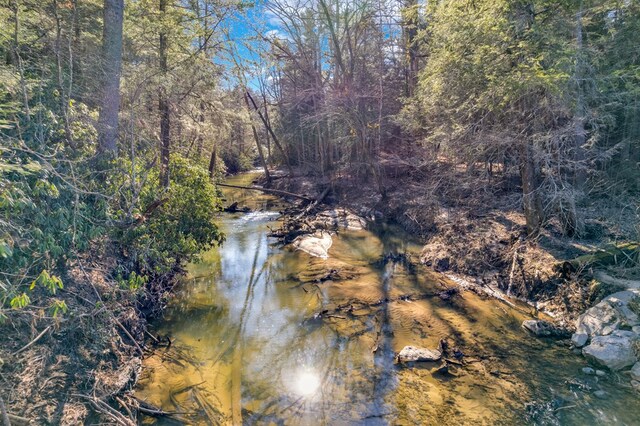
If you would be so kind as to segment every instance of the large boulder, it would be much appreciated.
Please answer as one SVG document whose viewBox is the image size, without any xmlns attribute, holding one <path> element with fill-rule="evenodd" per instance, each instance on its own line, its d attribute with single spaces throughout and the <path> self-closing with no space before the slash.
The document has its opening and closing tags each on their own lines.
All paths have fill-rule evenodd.
<svg viewBox="0 0 640 426">
<path fill-rule="evenodd" d="M 640 323 L 640 319 L 637 313 L 630 308 L 630 302 L 635 299 L 640 297 L 640 289 L 628 289 L 628 290 L 617 292 L 607 297 L 597 304 L 589 309 L 578 318 L 576 322 L 576 333 L 572 336 L 572 341 L 576 347 L 582 347 L 587 343 L 588 339 L 597 336 L 609 335 L 619 328 L 630 328 L 637 327 Z"/>
<path fill-rule="evenodd" d="M 429 361 L 433 362 L 441 359 L 442 355 L 440 351 L 423 348 L 416 347 L 412 346 L 405 346 L 400 352 L 397 357 L 398 362 L 412 362 Z"/>
<path fill-rule="evenodd" d="M 583 355 L 587 358 L 607 367 L 612 370 L 619 370 L 632 365 L 637 362 L 637 356 L 635 351 L 635 347 L 638 341 L 638 335 L 630 331 L 617 330 L 606 336 L 596 336 L 591 339 L 591 343 L 582 350 Z"/>
<path fill-rule="evenodd" d="M 576 325 L 576 334 L 586 334 L 590 336 L 598 335 L 602 335 L 607 328 L 614 327 L 619 323 L 619 316 L 617 312 L 610 304 L 603 300 L 596 305 L 590 308 L 578 318 Z"/>
<path fill-rule="evenodd" d="M 333 241 L 330 233 L 321 231 L 320 233 L 303 235 L 296 238 L 291 244 L 297 249 L 305 252 L 314 257 L 319 257 L 324 259 L 328 258 L 328 251 L 331 246 Z"/>
</svg>

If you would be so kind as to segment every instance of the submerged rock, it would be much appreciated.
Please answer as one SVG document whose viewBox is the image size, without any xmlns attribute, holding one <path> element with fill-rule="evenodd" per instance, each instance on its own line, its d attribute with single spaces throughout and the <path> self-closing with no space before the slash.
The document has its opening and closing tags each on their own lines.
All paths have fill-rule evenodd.
<svg viewBox="0 0 640 426">
<path fill-rule="evenodd" d="M 436 361 L 440 360 L 442 356 L 441 352 L 437 350 L 432 350 L 424 348 L 415 347 L 411 346 L 405 346 L 400 352 L 397 356 L 398 362 L 407 362 Z"/>
<path fill-rule="evenodd" d="M 569 333 L 564 329 L 558 327 L 551 323 L 547 321 L 541 320 L 526 320 L 522 322 L 522 327 L 533 334 L 538 337 L 563 337 L 568 336 Z"/>
<path fill-rule="evenodd" d="M 592 338 L 590 345 L 583 348 L 582 352 L 585 357 L 607 367 L 612 370 L 619 370 L 632 365 L 638 361 L 634 349 L 634 345 L 638 338 L 634 332 L 618 330 L 607 336 L 597 336 Z"/>
<path fill-rule="evenodd" d="M 589 367 L 584 367 L 583 369 L 582 367 L 582 372 L 587 375 L 593 375 L 595 374 L 595 370 L 593 368 Z"/>
<path fill-rule="evenodd" d="M 305 252 L 314 257 L 319 257 L 324 259 L 328 258 L 328 251 L 332 244 L 332 236 L 327 232 L 320 232 L 320 233 L 304 235 L 297 237 L 291 244 L 297 249 Z"/>
<path fill-rule="evenodd" d="M 606 391 L 602 390 L 597 390 L 593 393 L 597 398 L 602 399 L 606 399 L 608 395 Z"/>
</svg>

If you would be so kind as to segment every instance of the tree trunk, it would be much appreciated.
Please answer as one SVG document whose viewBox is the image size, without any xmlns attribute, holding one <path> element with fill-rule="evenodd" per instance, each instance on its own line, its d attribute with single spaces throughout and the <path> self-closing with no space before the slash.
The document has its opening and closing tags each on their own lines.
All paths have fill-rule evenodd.
<svg viewBox="0 0 640 426">
<path fill-rule="evenodd" d="M 102 88 L 103 92 L 98 125 L 98 153 L 108 153 L 117 154 L 118 118 L 120 102 L 120 85 L 122 50 L 122 39 L 124 0 L 104 0 L 103 56 L 103 66 L 104 78 Z"/>
<path fill-rule="evenodd" d="M 520 174 L 521 174 L 523 197 L 523 207 L 526 221 L 526 225 L 528 234 L 534 234 L 539 230 L 543 220 L 543 213 L 542 204 L 539 192 L 539 186 L 540 174 L 536 162 L 532 146 L 526 142 L 522 148 L 521 155 Z"/>
<path fill-rule="evenodd" d="M 217 145 L 214 143 L 211 154 L 209 166 L 208 171 L 209 169 L 209 175 L 211 179 L 215 178 L 216 169 L 217 155 Z"/>
<path fill-rule="evenodd" d="M 20 79 L 21 90 L 23 98 L 24 116 L 27 122 L 29 122 L 31 114 L 29 104 L 29 99 L 25 76 L 24 73 L 24 69 L 20 52 L 19 40 L 20 26 L 19 16 L 20 6 L 17 0 L 14 0 L 11 6 L 14 13 L 14 29 L 11 52 L 14 61 L 19 73 Z"/>
<path fill-rule="evenodd" d="M 290 176 L 293 177 L 293 170 L 290 162 L 289 157 L 281 145 L 279 140 L 276 136 L 268 121 L 262 114 L 250 93 L 247 91 L 245 91 L 245 101 L 249 99 L 254 108 L 264 125 L 266 130 L 271 136 L 274 142 L 281 153 L 286 163 Z M 265 110 L 266 108 L 266 102 L 265 104 Z M 249 107 L 248 103 L 247 105 L 248 109 Z"/>
<path fill-rule="evenodd" d="M 249 116 L 250 123 L 252 130 L 258 153 L 265 172 L 265 177 L 268 184 L 271 180 L 271 179 L 267 163 L 266 162 L 261 144 L 260 145 L 258 134 L 255 126 L 251 117 L 251 110 L 248 97 L 248 92 L 245 91 L 244 99 L 247 109 Z"/>
<path fill-rule="evenodd" d="M 62 116 L 64 125 L 65 137 L 67 142 L 72 149 L 77 149 L 73 141 L 70 126 L 68 110 L 69 103 L 64 82 L 64 76 L 62 52 L 62 18 L 58 12 L 58 2 L 54 0 L 53 5 L 53 9 L 56 26 L 56 36 L 54 48 L 56 57 L 56 73 L 59 95 L 60 112 Z"/>
<path fill-rule="evenodd" d="M 159 103 L 160 121 L 161 157 L 161 168 L 160 183 L 162 187 L 169 187 L 169 172 L 170 142 L 170 106 L 166 89 L 163 85 L 160 91 Z M 168 39 L 164 29 L 162 29 L 160 35 L 159 55 L 160 65 L 161 75 L 166 76 L 168 69 L 167 61 Z M 159 9 L 161 18 L 165 16 L 167 0 L 160 0 Z"/>
<path fill-rule="evenodd" d="M 402 28 L 403 34 L 403 40 L 405 52 L 405 62 L 404 66 L 405 80 L 405 96 L 409 97 L 413 96 L 417 80 L 418 70 L 418 61 L 417 48 L 415 41 L 418 34 L 418 13 L 417 6 L 418 4 L 416 0 L 406 0 L 404 6 L 404 20 Z"/>
<path fill-rule="evenodd" d="M 576 81 L 577 89 L 577 94 L 576 111 L 574 119 L 574 153 L 573 158 L 574 162 L 574 184 L 577 189 L 583 189 L 587 178 L 586 167 L 584 163 L 586 156 L 584 145 L 586 141 L 585 120 L 586 111 L 583 90 L 584 71 L 582 18 L 583 10 L 582 2 L 580 2 L 578 13 L 576 15 L 576 43 L 577 55 L 575 73 L 574 77 Z"/>
</svg>

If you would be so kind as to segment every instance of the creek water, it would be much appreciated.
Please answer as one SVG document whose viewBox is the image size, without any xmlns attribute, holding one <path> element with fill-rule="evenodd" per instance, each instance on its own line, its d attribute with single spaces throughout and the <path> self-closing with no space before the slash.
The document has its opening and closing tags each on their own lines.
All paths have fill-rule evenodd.
<svg viewBox="0 0 640 426">
<path fill-rule="evenodd" d="M 580 369 L 588 364 L 561 342 L 533 338 L 520 328 L 522 320 L 532 317 L 528 307 L 513 308 L 501 302 L 466 291 L 449 297 L 446 291 L 453 284 L 421 267 L 403 261 L 409 253 L 415 260 L 420 247 L 396 227 L 381 225 L 374 230 L 340 231 L 334 236 L 328 259 L 320 259 L 279 245 L 267 234 L 278 226 L 279 210 L 284 206 L 277 198 L 256 192 L 224 188 L 226 201 L 252 208 L 250 213 L 221 214 L 218 221 L 226 236 L 225 244 L 203 254 L 202 262 L 188 266 L 188 274 L 176 290 L 163 318 L 152 325 L 156 334 L 171 337 L 171 347 L 158 349 L 146 359 L 136 392 L 138 398 L 175 414 L 170 417 L 144 419 L 146 424 L 286 424 L 299 425 L 346 424 L 640 424 L 639 396 L 622 385 L 629 382 L 609 372 L 603 377 L 584 375 Z M 437 348 L 441 339 L 448 339 L 450 347 L 463 353 L 461 365 L 451 362 L 447 372 L 440 369 L 441 363 L 426 362 L 408 366 L 395 364 L 395 354 L 407 345 Z M 229 178 L 229 183 L 248 184 L 256 175 L 251 173 Z M 597 389 L 607 392 L 602 400 L 593 394 Z"/>
</svg>

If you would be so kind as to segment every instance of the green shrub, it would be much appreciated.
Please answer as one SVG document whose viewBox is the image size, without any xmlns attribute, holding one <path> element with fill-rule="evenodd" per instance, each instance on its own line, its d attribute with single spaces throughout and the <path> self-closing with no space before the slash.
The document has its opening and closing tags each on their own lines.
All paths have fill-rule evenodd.
<svg viewBox="0 0 640 426">
<path fill-rule="evenodd" d="M 177 267 L 189 261 L 197 260 L 199 253 L 224 240 L 214 221 L 214 214 L 221 206 L 216 189 L 210 180 L 206 169 L 192 163 L 180 156 L 173 155 L 170 164 L 170 186 L 166 189 L 158 187 L 158 171 L 152 171 L 141 191 L 137 223 L 123 230 L 116 236 L 123 253 L 123 269 L 147 276 L 155 277 L 170 273 Z M 156 204 L 152 211 L 145 211 Z"/>
</svg>

